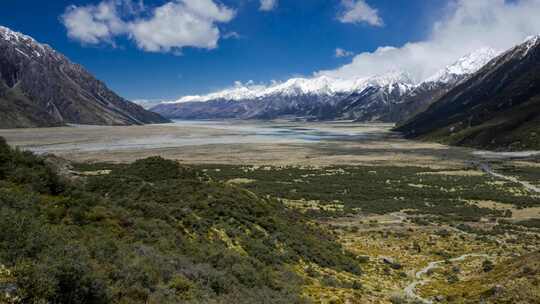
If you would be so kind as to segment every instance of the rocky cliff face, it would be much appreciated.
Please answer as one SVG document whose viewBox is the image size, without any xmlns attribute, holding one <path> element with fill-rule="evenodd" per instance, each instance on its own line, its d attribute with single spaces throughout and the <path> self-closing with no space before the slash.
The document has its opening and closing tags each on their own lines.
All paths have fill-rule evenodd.
<svg viewBox="0 0 540 304">
<path fill-rule="evenodd" d="M 57 126 L 67 124 L 124 125 L 168 122 L 164 118 L 124 99 L 107 88 L 105 84 L 95 78 L 81 66 L 71 62 L 64 56 L 47 45 L 41 44 L 30 37 L 0 26 L 0 128 Z"/>
</svg>

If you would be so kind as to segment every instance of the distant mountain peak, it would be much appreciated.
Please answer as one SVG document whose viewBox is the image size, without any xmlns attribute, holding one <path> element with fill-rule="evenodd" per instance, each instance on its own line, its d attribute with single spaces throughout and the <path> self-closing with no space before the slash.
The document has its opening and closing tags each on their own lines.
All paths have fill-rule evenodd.
<svg viewBox="0 0 540 304">
<path fill-rule="evenodd" d="M 407 72 L 401 71 L 391 71 L 390 73 L 367 78 L 344 79 L 331 77 L 326 75 L 322 75 L 311 78 L 302 78 L 298 77 L 289 79 L 284 82 L 267 85 L 256 85 L 250 82 L 246 84 L 238 83 L 233 87 L 205 95 L 185 96 L 178 100 L 169 103 L 204 102 L 214 100 L 229 100 L 234 101 L 259 99 L 271 96 L 282 96 L 287 97 L 316 95 L 319 96 L 332 96 L 342 94 L 349 94 L 356 91 L 360 91 L 370 86 L 383 87 L 390 87 L 399 84 L 405 89 L 411 87 L 414 83 L 411 76 Z"/>
<path fill-rule="evenodd" d="M 540 45 L 540 34 L 536 34 L 538 35 L 533 35 L 526 38 L 524 41 L 518 48 L 524 48 L 523 56 L 526 56 L 529 52 L 532 49 Z"/>
<path fill-rule="evenodd" d="M 540 34 L 535 34 L 537 35 L 533 35 L 526 37 L 523 43 L 536 44 L 540 41 Z"/>
<path fill-rule="evenodd" d="M 400 126 L 398 130 L 411 137 L 435 139 L 445 143 L 469 146 L 485 149 L 514 150 L 538 150 L 540 146 L 536 133 L 540 126 L 540 112 L 539 107 L 540 93 L 540 83 L 538 79 L 540 68 L 540 36 L 530 36 L 522 43 L 501 54 L 478 71 L 471 77 L 467 78 L 456 87 L 434 101 L 428 108 Z"/>
<path fill-rule="evenodd" d="M 475 73 L 491 60 L 497 56 L 500 52 L 488 47 L 484 47 L 462 57 L 452 64 L 442 69 L 434 75 L 424 81 L 426 82 L 441 83 L 449 83 L 453 82 L 465 75 L 469 75 Z"/>
</svg>

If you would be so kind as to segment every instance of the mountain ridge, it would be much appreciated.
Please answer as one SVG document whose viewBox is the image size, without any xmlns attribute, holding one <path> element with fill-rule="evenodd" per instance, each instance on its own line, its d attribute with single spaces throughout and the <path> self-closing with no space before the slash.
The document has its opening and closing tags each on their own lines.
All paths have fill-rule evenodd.
<svg viewBox="0 0 540 304">
<path fill-rule="evenodd" d="M 491 149 L 512 150 L 540 149 L 540 139 L 537 133 L 540 126 L 540 53 L 540 36 L 533 36 L 521 44 L 509 50 L 492 60 L 476 73 L 443 96 L 426 110 L 396 129 L 402 132 L 408 137 L 439 141 L 445 143 Z"/>
<path fill-rule="evenodd" d="M 228 118 L 251 119 L 271 119 L 285 116 L 313 120 L 349 119 L 365 122 L 373 121 L 392 122 L 403 121 L 418 112 L 417 108 L 423 108 L 442 92 L 478 69 L 486 62 L 497 54 L 495 50 L 484 48 L 467 55 L 423 82 L 415 83 L 406 71 L 392 71 L 386 74 L 366 78 L 346 79 L 333 78 L 325 75 L 309 78 L 294 78 L 282 83 L 273 84 L 269 86 L 237 83 L 235 87 L 204 95 L 186 96 L 176 101 L 164 102 L 149 109 L 169 118 L 190 119 L 221 119 Z M 420 101 L 418 99 L 416 94 L 422 95 Z"/>
<path fill-rule="evenodd" d="M 110 90 L 105 84 L 94 77 L 80 65 L 72 63 L 68 58 L 48 45 L 39 43 L 31 37 L 14 31 L 6 27 L 0 26 L 0 110 L 0 128 L 41 127 L 61 126 L 67 124 L 126 125 L 153 123 L 161 123 L 169 121 L 155 113 L 150 112 L 126 100 Z"/>
</svg>

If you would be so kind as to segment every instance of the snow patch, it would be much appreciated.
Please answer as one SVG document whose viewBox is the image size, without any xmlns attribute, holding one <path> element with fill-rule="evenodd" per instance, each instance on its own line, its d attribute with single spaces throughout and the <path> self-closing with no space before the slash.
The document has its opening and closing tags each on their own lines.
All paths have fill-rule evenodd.
<svg viewBox="0 0 540 304">
<path fill-rule="evenodd" d="M 535 35 L 527 37 L 523 43 L 524 47 L 526 48 L 522 56 L 523 57 L 527 56 L 531 49 L 535 48 L 539 44 L 540 40 L 540 35 Z"/>
</svg>

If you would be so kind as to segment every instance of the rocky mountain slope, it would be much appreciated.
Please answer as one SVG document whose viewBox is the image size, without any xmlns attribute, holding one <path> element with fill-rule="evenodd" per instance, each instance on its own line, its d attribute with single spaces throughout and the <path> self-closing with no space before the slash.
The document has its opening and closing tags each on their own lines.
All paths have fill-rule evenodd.
<svg viewBox="0 0 540 304">
<path fill-rule="evenodd" d="M 378 88 L 384 98 L 396 94 L 400 95 L 409 90 L 412 84 L 405 73 L 391 73 L 387 75 L 349 80 L 339 79 L 323 76 L 312 78 L 294 78 L 282 83 L 269 86 L 238 86 L 234 88 L 203 96 L 187 96 L 175 102 L 163 103 L 150 109 L 166 117 L 186 119 L 217 118 L 269 119 L 287 116 L 320 120 L 341 118 L 343 116 L 350 116 L 354 118 L 354 113 L 350 113 L 343 110 L 346 105 L 350 106 L 349 110 L 361 112 L 350 98 L 352 94 L 358 94 L 369 88 Z M 342 102 L 349 97 L 350 102 Z"/>
<path fill-rule="evenodd" d="M 239 84 L 233 88 L 202 96 L 187 96 L 177 101 L 160 104 L 150 109 L 166 117 L 185 119 L 220 119 L 229 118 L 252 119 L 271 119 L 285 116 L 315 120 L 347 119 L 366 122 L 371 121 L 393 122 L 404 121 L 419 112 L 458 83 L 479 69 L 497 54 L 494 50 L 486 48 L 465 56 L 418 85 L 407 73 L 402 71 L 394 71 L 384 75 L 349 80 L 339 79 L 323 76 L 312 78 L 294 78 L 282 83 L 269 86 L 245 85 Z"/>
<path fill-rule="evenodd" d="M 397 129 L 410 137 L 438 140 L 446 143 L 493 149 L 523 150 L 540 148 L 540 136 L 538 132 L 540 124 L 540 35 L 528 39 L 524 43 L 513 48 L 490 62 L 479 71 L 443 96 L 423 112 Z"/>
<path fill-rule="evenodd" d="M 124 125 L 167 122 L 164 118 L 124 99 L 107 88 L 105 84 L 96 79 L 81 66 L 71 62 L 64 56 L 47 45 L 41 44 L 30 37 L 0 26 L 0 128 L 33 127 L 60 126 L 68 123 L 79 124 L 112 125 Z"/>
<path fill-rule="evenodd" d="M 311 79 L 299 78 L 293 78 L 283 83 L 266 86 L 247 84 L 238 84 L 233 88 L 202 96 L 187 96 L 175 102 L 163 103 L 150 109 L 168 118 L 190 119 L 231 118 L 254 119 L 269 119 L 288 115 L 300 117 L 308 116 L 318 112 L 319 108 L 325 105 L 332 105 L 352 92 L 352 88 L 362 87 L 364 79 L 348 81 L 334 79 L 323 76 Z"/>
<path fill-rule="evenodd" d="M 388 121 L 403 123 L 417 114 L 425 110 L 434 102 L 462 81 L 466 79 L 479 70 L 486 64 L 500 53 L 495 50 L 490 48 L 483 48 L 462 57 L 452 64 L 442 69 L 434 75 L 416 86 L 403 98 L 385 113 L 383 113 L 382 119 Z"/>
</svg>

